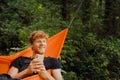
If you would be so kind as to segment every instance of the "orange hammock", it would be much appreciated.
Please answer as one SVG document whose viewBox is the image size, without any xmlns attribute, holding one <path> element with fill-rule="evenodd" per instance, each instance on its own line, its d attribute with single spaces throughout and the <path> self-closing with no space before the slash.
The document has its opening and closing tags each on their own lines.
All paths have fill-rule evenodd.
<svg viewBox="0 0 120 80">
<path fill-rule="evenodd" d="M 68 31 L 68 28 L 65 29 L 53 36 L 48 39 L 47 46 L 45 54 L 45 56 L 51 56 L 49 57 L 59 58 L 63 45 Z M 30 48 L 28 48 L 15 54 L 10 56 L 0 56 L 0 74 L 7 73 L 9 69 L 9 67 L 12 61 L 18 57 L 21 56 L 30 57 L 32 54 L 32 49 Z M 25 80 L 43 80 L 41 79 L 40 79 L 39 75 L 35 75 L 22 79 Z M 48 72 L 50 73 L 50 69 Z"/>
</svg>

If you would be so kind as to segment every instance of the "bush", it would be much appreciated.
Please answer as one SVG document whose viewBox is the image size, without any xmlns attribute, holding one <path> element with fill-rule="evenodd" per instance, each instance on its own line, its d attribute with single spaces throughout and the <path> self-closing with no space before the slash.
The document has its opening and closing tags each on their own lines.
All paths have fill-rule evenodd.
<svg viewBox="0 0 120 80">
<path fill-rule="evenodd" d="M 64 80 L 78 80 L 76 73 L 71 71 L 72 72 L 63 73 L 63 76 Z"/>
</svg>

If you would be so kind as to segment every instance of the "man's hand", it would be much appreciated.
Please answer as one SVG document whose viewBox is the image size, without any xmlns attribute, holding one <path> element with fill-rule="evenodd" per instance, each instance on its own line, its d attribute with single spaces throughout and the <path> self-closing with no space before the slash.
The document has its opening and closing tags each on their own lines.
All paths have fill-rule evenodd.
<svg viewBox="0 0 120 80">
<path fill-rule="evenodd" d="M 33 59 L 30 63 L 30 64 L 27 69 L 28 69 L 28 73 L 32 74 L 33 72 L 35 73 L 38 72 L 36 73 L 41 73 L 41 72 L 46 70 L 44 65 L 43 62 L 39 61 L 39 59 L 35 59 L 37 58 Z"/>
</svg>

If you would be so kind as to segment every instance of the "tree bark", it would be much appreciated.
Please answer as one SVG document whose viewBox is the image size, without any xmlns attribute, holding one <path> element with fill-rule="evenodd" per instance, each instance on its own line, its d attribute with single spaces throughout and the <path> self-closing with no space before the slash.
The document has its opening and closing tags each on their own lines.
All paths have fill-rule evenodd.
<svg viewBox="0 0 120 80">
<path fill-rule="evenodd" d="M 115 5 L 116 1 L 117 0 L 112 1 L 114 0 L 105 0 L 105 10 L 104 23 L 106 27 L 106 34 L 111 35 L 112 34 L 116 34 L 117 30 L 116 21 L 116 15 L 117 17 L 116 13 L 114 5 Z"/>
</svg>

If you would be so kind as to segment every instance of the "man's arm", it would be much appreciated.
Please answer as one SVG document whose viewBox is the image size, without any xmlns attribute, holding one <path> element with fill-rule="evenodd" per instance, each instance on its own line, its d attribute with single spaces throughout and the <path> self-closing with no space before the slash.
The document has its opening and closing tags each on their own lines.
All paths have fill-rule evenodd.
<svg viewBox="0 0 120 80">
<path fill-rule="evenodd" d="M 41 71 L 39 74 L 42 79 L 45 80 L 56 80 L 54 77 L 45 70 L 46 71 Z"/>
<path fill-rule="evenodd" d="M 62 74 L 61 73 L 61 69 L 53 69 L 52 71 L 52 75 L 47 72 L 46 70 L 40 71 L 39 76 L 40 74 L 41 78 L 43 78 L 45 80 L 63 80 Z"/>
<path fill-rule="evenodd" d="M 19 73 L 19 69 L 17 67 L 11 66 L 11 67 L 8 72 L 9 75 L 13 78 L 24 78 L 32 74 L 34 74 L 32 73 L 37 71 L 37 67 L 39 67 L 40 67 L 38 63 L 37 64 L 38 60 L 37 62 L 35 59 L 31 61 L 28 67 L 24 70 L 20 72 Z M 39 66 L 37 66 L 37 65 L 38 65 Z"/>
<path fill-rule="evenodd" d="M 61 73 L 61 69 L 53 69 L 52 72 L 52 74 L 55 79 L 56 80 L 63 80 L 62 74 Z"/>
<path fill-rule="evenodd" d="M 8 72 L 9 75 L 13 78 L 23 78 L 31 74 L 30 73 L 28 70 L 29 69 L 26 69 L 18 73 L 18 68 L 17 68 L 13 66 L 12 66 Z"/>
</svg>

